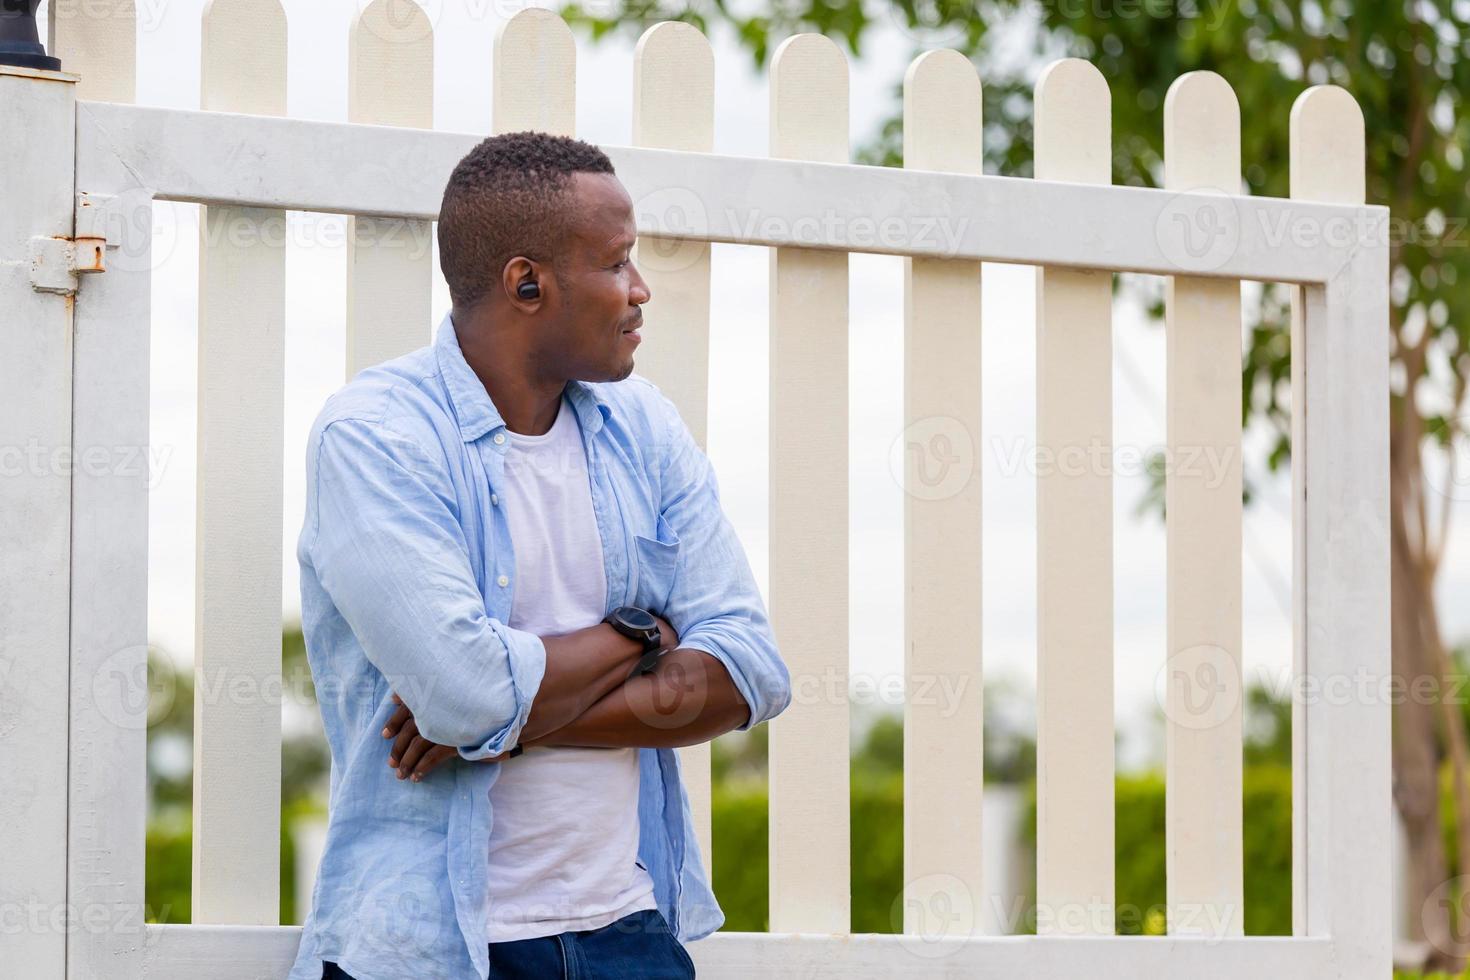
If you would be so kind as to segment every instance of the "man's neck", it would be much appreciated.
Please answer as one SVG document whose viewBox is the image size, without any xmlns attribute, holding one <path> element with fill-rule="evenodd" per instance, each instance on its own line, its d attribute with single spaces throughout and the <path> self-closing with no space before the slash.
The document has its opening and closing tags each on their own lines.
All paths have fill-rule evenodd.
<svg viewBox="0 0 1470 980">
<path fill-rule="evenodd" d="M 549 431 L 557 416 L 567 379 L 542 378 L 535 369 L 535 359 L 519 340 L 473 316 L 463 321 L 452 314 L 456 327 L 456 332 L 465 361 L 479 379 L 508 428 L 513 432 L 526 435 L 542 435 Z"/>
</svg>

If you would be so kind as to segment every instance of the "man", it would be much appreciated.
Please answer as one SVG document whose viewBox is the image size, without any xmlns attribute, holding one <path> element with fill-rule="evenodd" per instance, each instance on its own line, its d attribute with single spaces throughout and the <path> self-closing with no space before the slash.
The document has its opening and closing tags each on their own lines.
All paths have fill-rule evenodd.
<svg viewBox="0 0 1470 980">
<path fill-rule="evenodd" d="M 744 552 L 721 508 L 715 474 L 670 401 L 632 370 L 649 289 L 628 257 L 636 236 L 631 200 L 601 150 L 573 139 L 522 131 L 485 140 L 457 165 L 445 190 L 437 232 L 452 305 L 432 345 L 363 372 L 328 399 L 307 441 L 307 509 L 298 546 L 305 638 L 332 760 L 328 836 L 291 980 L 526 977 L 692 977 L 684 943 L 707 936 L 725 921 L 704 873 L 675 749 L 768 720 L 791 702 L 790 682 Z"/>
</svg>

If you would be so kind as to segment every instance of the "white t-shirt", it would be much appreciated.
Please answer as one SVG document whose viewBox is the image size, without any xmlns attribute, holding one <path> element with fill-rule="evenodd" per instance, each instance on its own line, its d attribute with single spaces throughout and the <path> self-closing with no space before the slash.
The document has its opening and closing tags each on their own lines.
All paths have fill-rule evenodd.
<svg viewBox="0 0 1470 980">
<path fill-rule="evenodd" d="M 533 938 L 605 926 L 634 911 L 656 907 L 651 876 L 637 861 L 639 764 L 637 748 L 538 746 L 504 762 L 489 795 L 492 811 L 488 869 L 490 908 L 487 925 L 491 942 Z M 605 614 L 606 584 L 599 531 L 594 516 L 585 451 L 575 409 L 564 395 L 554 424 L 544 436 L 510 433 L 503 485 L 496 490 L 515 546 L 515 577 L 509 626 L 542 636 L 563 634 L 598 624 Z"/>
</svg>

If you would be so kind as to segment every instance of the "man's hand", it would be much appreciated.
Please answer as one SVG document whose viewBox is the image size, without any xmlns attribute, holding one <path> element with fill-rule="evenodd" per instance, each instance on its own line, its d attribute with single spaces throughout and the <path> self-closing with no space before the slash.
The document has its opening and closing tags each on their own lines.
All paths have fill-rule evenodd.
<svg viewBox="0 0 1470 980">
<path fill-rule="evenodd" d="M 382 737 L 394 739 L 389 755 L 388 766 L 398 769 L 398 778 L 417 782 L 447 760 L 458 757 L 457 748 L 432 742 L 422 737 L 419 733 L 410 709 L 395 692 L 390 697 L 398 706 L 382 731 Z M 677 647 L 678 635 L 670 622 L 655 614 L 664 648 L 672 649 Z M 511 751 L 478 760 L 480 762 L 500 762 L 511 757 Z"/>
<path fill-rule="evenodd" d="M 387 765 L 398 769 L 398 779 L 408 778 L 416 782 L 447 760 L 458 757 L 457 748 L 432 742 L 420 736 L 410 708 L 394 692 L 391 699 L 399 706 L 382 731 L 382 737 L 394 739 Z M 480 761 L 496 762 L 510 757 L 509 751 Z"/>
</svg>

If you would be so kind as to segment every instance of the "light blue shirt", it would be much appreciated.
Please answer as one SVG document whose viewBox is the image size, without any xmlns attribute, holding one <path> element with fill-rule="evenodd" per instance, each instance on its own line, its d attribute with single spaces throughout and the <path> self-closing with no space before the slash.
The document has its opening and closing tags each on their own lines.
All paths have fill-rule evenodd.
<svg viewBox="0 0 1470 980">
<path fill-rule="evenodd" d="M 396 778 L 381 731 L 393 711 L 395 690 L 411 708 L 424 738 L 458 748 L 463 761 L 484 759 L 515 747 L 545 672 L 545 648 L 539 636 L 506 626 L 516 585 L 513 548 L 499 495 L 509 441 L 503 419 L 461 352 L 451 317 L 446 314 L 432 345 L 362 372 L 328 399 L 308 435 L 305 517 L 298 544 L 304 635 L 332 762 L 326 843 L 291 980 L 318 980 L 325 959 L 361 980 L 487 980 L 487 854 L 493 819 L 488 795 L 501 764 L 449 760 L 418 783 Z M 724 664 L 751 712 L 741 731 L 778 715 L 791 701 L 791 685 L 747 558 L 721 506 L 715 473 L 673 405 L 651 382 L 636 374 L 618 383 L 569 382 L 566 392 L 581 427 L 606 574 L 608 610 L 629 603 L 654 610 L 674 625 L 682 646 L 704 650 Z M 701 939 L 725 921 L 706 877 L 675 750 L 640 748 L 639 859 L 654 880 L 657 906 L 681 942 Z"/>
</svg>

